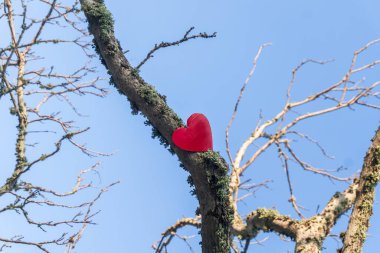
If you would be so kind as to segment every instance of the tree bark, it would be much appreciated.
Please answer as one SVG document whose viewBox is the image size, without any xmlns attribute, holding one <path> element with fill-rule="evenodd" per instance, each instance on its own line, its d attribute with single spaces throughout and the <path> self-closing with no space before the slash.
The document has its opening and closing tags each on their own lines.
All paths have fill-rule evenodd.
<svg viewBox="0 0 380 253">
<path fill-rule="evenodd" d="M 177 115 L 166 103 L 164 96 L 160 95 L 152 86 L 146 83 L 129 63 L 124 55 L 119 43 L 114 35 L 113 22 L 112 16 L 101 0 L 80 0 L 81 4 L 89 25 L 89 31 L 94 37 L 95 48 L 102 62 L 108 70 L 111 77 L 111 83 L 115 85 L 119 92 L 127 97 L 130 102 L 134 112 L 138 111 L 146 117 L 149 125 L 153 126 L 153 134 L 158 136 L 162 143 L 166 144 L 173 150 L 190 174 L 200 206 L 200 212 L 202 219 L 201 232 L 203 253 L 225 253 L 230 252 L 230 241 L 231 237 L 230 224 L 233 216 L 229 199 L 229 187 L 228 166 L 218 153 L 210 151 L 203 153 L 191 153 L 178 148 L 171 142 L 171 136 L 175 129 L 184 125 Z"/>
<path fill-rule="evenodd" d="M 380 129 L 379 127 L 376 133 L 372 140 L 372 144 L 368 151 L 364 160 L 364 164 L 359 179 L 359 186 L 357 192 L 357 196 L 350 219 L 348 227 L 344 237 L 343 244 L 342 253 L 361 253 L 364 241 L 365 241 L 367 232 L 369 225 L 369 220 L 372 215 L 373 204 L 375 195 L 375 187 L 380 179 Z"/>
</svg>

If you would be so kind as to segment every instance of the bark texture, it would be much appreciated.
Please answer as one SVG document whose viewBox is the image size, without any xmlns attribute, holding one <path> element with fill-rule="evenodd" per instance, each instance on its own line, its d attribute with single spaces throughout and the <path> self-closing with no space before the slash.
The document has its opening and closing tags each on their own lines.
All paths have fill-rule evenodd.
<svg viewBox="0 0 380 253">
<path fill-rule="evenodd" d="M 111 76 L 111 83 L 115 85 L 119 92 L 127 97 L 131 104 L 133 112 L 139 112 L 147 118 L 147 124 L 153 127 L 153 135 L 158 137 L 164 145 L 168 146 L 179 158 L 192 177 L 188 180 L 195 186 L 196 197 L 198 197 L 202 219 L 201 232 L 203 253 L 225 253 L 230 252 L 230 224 L 233 217 L 229 200 L 229 185 L 228 166 L 218 153 L 210 151 L 203 153 L 191 153 L 177 148 L 171 141 L 171 136 L 175 129 L 184 125 L 177 115 L 167 104 L 164 96 L 160 95 L 153 87 L 144 81 L 130 64 L 124 55 L 119 43 L 114 35 L 113 22 L 112 16 L 102 1 L 98 0 L 81 0 L 82 8 L 88 21 L 90 33 L 94 36 L 94 44 L 96 50 Z"/>
<path fill-rule="evenodd" d="M 364 160 L 364 164 L 359 179 L 359 186 L 357 192 L 357 196 L 350 219 L 348 227 L 344 237 L 343 244 L 342 253 L 361 253 L 364 241 L 365 241 L 367 232 L 369 225 L 369 220 L 372 215 L 373 209 L 373 205 L 375 194 L 375 187 L 380 179 L 380 129 L 379 127 L 376 133 L 372 140 L 372 144 L 368 151 Z"/>
</svg>

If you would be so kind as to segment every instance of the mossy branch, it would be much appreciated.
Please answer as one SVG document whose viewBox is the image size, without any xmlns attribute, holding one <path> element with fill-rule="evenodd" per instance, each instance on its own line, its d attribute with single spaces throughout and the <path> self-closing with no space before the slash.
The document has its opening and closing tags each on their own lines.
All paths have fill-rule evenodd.
<svg viewBox="0 0 380 253">
<path fill-rule="evenodd" d="M 369 220 L 373 212 L 373 206 L 375 194 L 375 187 L 380 179 L 380 126 L 372 140 L 372 144 L 367 153 L 364 160 L 364 164 L 359 179 L 359 185 L 357 191 L 357 196 L 350 219 L 348 227 L 343 240 L 343 247 L 341 251 L 343 253 L 361 253 L 364 241 L 365 241 L 367 232 L 369 225 Z"/>
<path fill-rule="evenodd" d="M 138 111 L 147 119 L 146 124 L 151 125 L 153 129 L 153 136 L 158 136 L 162 144 L 173 150 L 190 174 L 200 206 L 200 212 L 202 219 L 201 233 L 202 237 L 202 253 L 227 253 L 230 249 L 230 225 L 232 218 L 229 197 L 229 184 L 228 167 L 224 160 L 218 153 L 210 151 L 205 153 L 191 153 L 178 148 L 171 142 L 171 135 L 177 128 L 183 126 L 183 122 L 167 104 L 164 96 L 160 94 L 150 85 L 143 80 L 136 69 L 132 67 L 126 58 L 120 45 L 115 37 L 112 16 L 102 1 L 98 0 L 81 0 L 82 7 L 89 24 L 89 31 L 94 37 L 94 46 L 102 61 L 112 77 L 111 81 L 121 94 L 127 97 L 135 115 Z"/>
<path fill-rule="evenodd" d="M 281 235 L 284 235 L 294 240 L 295 240 L 297 230 L 297 226 L 300 222 L 294 220 L 288 216 L 282 215 L 276 210 L 270 209 L 260 208 L 253 212 L 252 212 L 247 216 L 246 221 L 247 226 L 246 226 L 245 230 L 241 231 L 240 236 L 244 238 L 244 239 L 248 239 L 255 238 L 260 231 L 267 232 L 275 232 Z"/>
</svg>

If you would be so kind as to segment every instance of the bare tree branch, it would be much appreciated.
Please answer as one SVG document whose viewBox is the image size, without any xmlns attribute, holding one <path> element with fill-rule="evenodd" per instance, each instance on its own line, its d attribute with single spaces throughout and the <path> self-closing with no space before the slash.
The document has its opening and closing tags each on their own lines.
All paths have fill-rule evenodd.
<svg viewBox="0 0 380 253">
<path fill-rule="evenodd" d="M 177 231 L 178 230 L 184 227 L 188 226 L 192 226 L 196 228 L 200 228 L 201 226 L 201 218 L 202 217 L 198 216 L 194 218 L 183 218 L 179 220 L 173 225 L 169 227 L 166 231 L 162 233 L 162 238 L 156 243 L 152 245 L 152 246 L 155 251 L 155 253 L 161 253 L 170 243 L 172 239 L 176 236 L 178 236 Z M 182 239 L 186 242 L 187 242 L 185 238 L 181 237 L 179 238 Z"/>
<path fill-rule="evenodd" d="M 235 105 L 234 110 L 228 125 L 225 131 L 225 135 L 226 151 L 228 155 L 231 165 L 233 161 L 230 151 L 229 142 L 229 132 L 233 122 L 236 116 L 239 104 L 242 97 L 244 93 L 245 89 L 249 82 L 256 69 L 257 63 L 261 54 L 263 49 L 266 47 L 271 45 L 271 43 L 267 43 L 260 46 L 253 61 L 253 65 L 241 89 Z"/>
<path fill-rule="evenodd" d="M 150 58 L 154 57 L 154 53 L 158 50 L 164 48 L 173 46 L 177 46 L 183 43 L 193 39 L 202 38 L 207 39 L 216 37 L 216 32 L 210 35 L 204 32 L 205 33 L 200 33 L 195 35 L 189 36 L 190 34 L 194 29 L 194 27 L 191 27 L 190 29 L 186 31 L 185 35 L 179 40 L 172 42 L 162 42 L 159 44 L 155 44 L 154 48 L 150 51 L 147 55 L 134 69 L 139 70 L 141 66 L 145 64 Z"/>
<path fill-rule="evenodd" d="M 12 247 L 17 251 L 18 245 L 28 246 L 35 251 L 54 252 L 60 247 L 74 248 L 81 238 L 88 224 L 94 224 L 93 218 L 99 211 L 93 211 L 95 204 L 102 194 L 115 184 L 100 189 L 88 182 L 91 172 L 96 172 L 97 165 L 80 172 L 73 187 L 67 192 L 59 192 L 55 189 L 35 184 L 28 176 L 30 171 L 48 159 L 52 160 L 62 149 L 62 143 L 66 140 L 75 147 L 87 155 L 108 155 L 104 153 L 93 151 L 73 138 L 89 129 L 75 126 L 73 120 L 64 120 L 59 112 L 51 112 L 51 101 L 64 101 L 76 114 L 80 115 L 74 103 L 72 103 L 71 96 L 93 95 L 104 98 L 107 91 L 96 84 L 101 79 L 93 76 L 94 70 L 89 63 L 85 63 L 71 74 L 66 74 L 55 66 L 50 67 L 43 65 L 39 67 L 33 63 L 41 60 L 39 45 L 55 47 L 65 43 L 70 43 L 81 49 L 87 60 L 90 56 L 87 51 L 90 45 L 86 33 L 82 33 L 73 27 L 84 21 L 78 16 L 79 10 L 79 1 L 74 0 L 71 6 L 64 5 L 55 0 L 36 0 L 28 1 L 22 0 L 16 4 L 11 0 L 5 0 L 1 5 L 0 19 L 6 17 L 6 30 L 3 37 L 9 40 L 5 47 L 0 49 L 0 98 L 7 97 L 11 100 L 10 117 L 17 117 L 17 136 L 15 136 L 15 162 L 14 167 L 10 175 L 4 175 L 0 187 L 0 197 L 5 200 L 0 207 L 0 214 L 5 216 L 12 212 L 17 213 L 24 225 L 38 228 L 44 232 L 33 236 L 33 241 L 24 239 L 25 235 L 19 235 L 8 238 L 0 236 L 0 252 Z M 28 143 L 28 136 L 35 133 L 44 134 L 48 133 L 58 135 L 57 140 L 53 145 L 53 149 L 38 156 L 44 147 L 37 147 L 36 143 Z M 78 36 L 73 39 L 67 39 L 67 33 L 50 34 L 48 39 L 42 38 L 49 26 L 65 29 L 74 30 L 73 36 Z M 34 210 L 55 212 L 56 208 L 60 210 L 60 218 L 44 217 L 37 218 Z M 94 193 L 98 195 L 84 202 L 82 197 L 79 202 L 74 204 L 73 200 L 78 201 L 78 193 L 83 191 L 87 194 Z M 34 9 L 41 9 L 37 16 L 28 11 L 31 4 Z M 44 231 L 48 232 L 50 239 L 46 239 Z M 55 123 L 49 124 L 44 128 L 44 122 Z M 26 152 L 28 148 L 37 152 Z M 38 239 L 42 234 L 44 239 Z M 37 102 L 37 106 L 30 106 Z"/>
</svg>

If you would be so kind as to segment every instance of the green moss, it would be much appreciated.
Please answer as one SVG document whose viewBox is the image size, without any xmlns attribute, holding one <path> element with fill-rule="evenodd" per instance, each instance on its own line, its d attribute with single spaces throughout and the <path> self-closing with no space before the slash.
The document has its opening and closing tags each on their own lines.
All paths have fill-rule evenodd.
<svg viewBox="0 0 380 253">
<path fill-rule="evenodd" d="M 228 175 L 228 166 L 224 159 L 221 157 L 219 153 L 212 151 L 209 151 L 199 154 L 205 163 L 206 174 L 209 185 L 216 201 L 216 207 L 213 214 L 218 220 L 218 227 L 216 233 L 218 242 L 218 247 L 215 252 L 229 252 L 230 229 L 230 225 L 233 219 L 233 211 L 231 207 L 229 196 L 229 185 L 230 179 Z"/>
<path fill-rule="evenodd" d="M 222 253 L 226 253 L 230 252 L 230 247 L 229 242 L 230 238 L 226 232 L 225 230 L 226 230 L 225 224 L 218 223 L 218 227 L 216 231 L 217 239 L 218 237 L 218 242 L 217 247 L 215 252 Z"/>
<path fill-rule="evenodd" d="M 340 202 L 340 206 L 343 208 L 348 208 L 348 207 L 350 204 L 349 200 L 347 198 L 343 198 Z"/>
<path fill-rule="evenodd" d="M 143 83 L 137 88 L 137 92 L 139 95 L 145 102 L 150 107 L 154 107 L 158 109 L 158 117 L 163 117 L 164 115 L 169 118 L 173 119 L 177 123 L 177 127 L 181 127 L 184 126 L 183 121 L 170 109 L 166 103 L 166 97 L 158 93 L 152 85 L 146 83 L 142 80 Z M 168 140 L 161 134 L 159 130 L 154 127 L 148 119 L 145 123 L 148 126 L 152 126 L 152 139 L 157 138 L 164 147 L 168 149 L 171 154 L 174 154 L 174 150 L 171 147 Z M 138 110 L 136 104 L 131 104 L 132 110 L 132 114 Z M 146 117 L 142 112 L 141 114 Z"/>
<path fill-rule="evenodd" d="M 364 191 L 365 193 L 373 191 L 380 179 L 380 174 L 378 170 L 376 170 L 374 171 L 365 177 L 365 181 L 363 189 L 363 193 Z"/>
<path fill-rule="evenodd" d="M 15 174 L 16 172 L 18 173 L 24 169 L 24 167 L 28 165 L 27 159 L 25 155 L 25 138 L 27 134 L 26 129 L 26 122 L 23 121 L 25 120 L 20 120 L 18 125 L 17 126 L 18 131 L 18 135 L 16 143 L 16 150 L 15 154 L 16 158 L 16 165 Z"/>
<path fill-rule="evenodd" d="M 93 4 L 88 4 L 90 3 L 86 2 L 81 6 L 89 18 L 96 19 L 99 24 L 100 28 L 100 38 L 103 42 L 107 42 L 113 34 L 114 32 L 114 20 L 111 13 L 108 10 L 104 4 L 105 3 L 101 0 L 97 0 L 99 1 L 92 1 Z"/>
<path fill-rule="evenodd" d="M 86 2 L 82 5 L 82 8 L 86 14 L 87 18 L 92 22 L 98 24 L 100 44 L 102 45 L 102 52 L 113 57 L 117 51 L 123 52 L 119 42 L 114 37 L 114 21 L 111 13 L 110 13 L 102 0 L 97 0 L 90 3 Z M 130 71 L 131 76 L 139 82 L 139 85 L 135 88 L 140 97 L 144 100 L 147 105 L 158 108 L 160 114 L 169 114 L 168 117 L 172 118 L 178 122 L 178 127 L 183 126 L 181 119 L 173 112 L 170 109 L 166 104 L 166 97 L 158 93 L 154 88 L 154 87 L 146 83 L 139 75 L 139 71 L 133 68 L 126 62 L 125 64 L 121 63 L 121 64 Z M 154 126 L 147 120 L 147 125 L 152 126 L 152 138 L 158 138 L 161 144 L 165 146 L 171 153 L 174 153 L 170 147 L 168 142 Z M 109 70 L 107 65 L 100 51 L 98 41 L 94 39 L 93 42 L 93 47 L 98 55 L 103 65 Z M 130 102 L 131 110 L 133 115 L 137 115 L 140 109 L 136 103 L 131 101 L 127 98 Z M 108 72 L 111 77 L 109 83 L 117 88 L 118 92 L 124 95 L 126 95 L 115 83 L 112 77 L 112 73 Z M 88 29 L 93 33 L 92 29 Z"/>
<path fill-rule="evenodd" d="M 137 92 L 138 92 L 139 95 L 143 98 L 146 103 L 152 106 L 154 106 L 162 102 L 164 102 L 163 101 L 156 90 L 155 91 L 154 87 L 148 84 L 145 84 L 140 86 Z"/>
<path fill-rule="evenodd" d="M 191 175 L 189 174 L 187 179 L 187 183 L 188 183 L 191 189 L 190 193 L 194 196 L 196 196 L 196 192 L 193 179 Z"/>
<path fill-rule="evenodd" d="M 157 92 L 153 86 L 145 82 L 138 74 L 138 72 L 131 71 L 132 75 L 139 80 L 140 84 L 136 89 L 139 96 L 144 100 L 146 104 L 152 107 L 160 108 L 159 112 L 161 115 L 168 114 L 178 123 L 178 127 L 183 126 L 183 121 L 167 106 L 166 101 L 166 96 L 162 95 Z M 170 146 L 169 142 L 166 139 L 152 123 L 148 119 L 143 123 L 147 126 L 152 126 L 152 132 L 151 136 L 153 139 L 157 138 L 162 146 L 163 145 L 171 154 L 174 154 L 174 150 Z M 141 112 L 137 104 L 129 99 L 128 96 L 126 96 L 130 104 L 131 111 L 132 115 L 138 115 L 139 113 L 146 118 L 146 115 Z M 110 78 L 109 83 L 117 89 L 120 94 L 125 95 L 123 92 L 115 83 L 111 73 L 108 71 Z M 103 64 L 107 67 L 105 62 L 99 53 L 98 53 Z M 95 45 L 96 49 L 98 47 Z"/>
<path fill-rule="evenodd" d="M 333 196 L 333 198 L 338 198 L 342 195 L 341 194 L 340 192 L 336 192 Z"/>
<path fill-rule="evenodd" d="M 162 145 L 173 155 L 175 154 L 174 150 L 171 147 L 167 139 L 161 134 L 157 128 L 153 126 L 151 122 L 148 120 L 147 120 L 143 123 L 147 126 L 149 126 L 152 128 L 152 132 L 151 135 L 152 139 L 158 139 L 161 145 Z M 143 113 L 142 115 L 145 117 L 146 117 Z"/>
<path fill-rule="evenodd" d="M 93 41 L 92 47 L 99 57 L 99 59 L 102 65 L 104 65 L 107 70 L 108 70 L 108 66 L 107 65 L 105 61 L 101 55 L 101 53 L 96 41 L 95 38 L 91 41 Z M 114 84 L 112 76 L 111 75 L 109 83 L 112 84 Z M 108 71 L 109 76 L 110 74 L 110 72 Z"/>
<path fill-rule="evenodd" d="M 18 111 L 17 110 L 15 107 L 11 107 L 10 110 L 10 114 L 12 115 L 16 115 Z"/>
<path fill-rule="evenodd" d="M 52 90 L 54 87 L 54 85 L 50 84 L 45 85 L 41 84 L 39 86 L 40 89 Z"/>
<path fill-rule="evenodd" d="M 256 211 L 256 212 L 259 218 L 264 219 L 270 219 L 272 220 L 279 217 L 280 215 L 278 211 L 273 209 L 269 209 L 261 208 Z"/>
<path fill-rule="evenodd" d="M 65 138 L 70 139 L 74 136 L 75 133 L 74 132 L 70 132 L 66 134 L 65 137 Z"/>
<path fill-rule="evenodd" d="M 137 78 L 138 76 L 139 78 L 139 74 L 141 72 L 137 69 L 133 68 L 131 71 L 131 75 Z"/>
<path fill-rule="evenodd" d="M 260 208 L 255 211 L 251 213 L 247 216 L 247 220 L 253 218 L 251 217 L 256 217 L 260 219 L 265 221 L 266 220 L 271 221 L 274 219 L 281 217 L 281 216 L 277 210 L 264 208 Z"/>
<path fill-rule="evenodd" d="M 331 215 L 327 215 L 326 218 L 326 223 L 327 227 L 331 227 L 333 222 L 334 222 L 334 220 L 332 216 Z"/>
<path fill-rule="evenodd" d="M 380 146 L 378 146 L 374 148 L 374 150 L 375 148 L 374 153 L 377 158 L 380 158 Z"/>
<path fill-rule="evenodd" d="M 47 155 L 46 154 L 42 154 L 39 159 L 42 161 L 44 161 L 47 157 Z"/>
<path fill-rule="evenodd" d="M 358 208 L 359 213 L 357 217 L 358 221 L 357 224 L 357 228 L 354 235 L 352 239 L 352 244 L 362 244 L 366 240 L 367 232 L 369 224 L 369 217 L 371 217 L 373 213 L 373 205 L 375 190 L 375 188 L 380 179 L 380 147 L 378 146 L 372 150 L 373 156 L 369 162 L 366 166 L 370 166 L 370 170 L 364 178 L 364 182 L 361 195 L 362 197 L 360 204 Z M 358 249 L 358 251 L 352 253 L 362 253 L 361 249 Z M 367 155 L 371 154 L 369 152 Z M 368 157 L 365 158 L 368 159 Z"/>
<path fill-rule="evenodd" d="M 348 199 L 344 197 L 345 196 L 341 193 L 336 193 L 334 196 L 335 198 L 339 198 L 339 203 L 333 211 L 334 214 L 337 215 L 341 216 L 346 209 L 346 212 L 349 208 L 349 205 L 350 203 Z"/>
<path fill-rule="evenodd" d="M 282 215 L 275 209 L 260 208 L 255 211 L 251 212 L 246 218 L 247 222 L 253 225 L 251 230 L 246 236 L 250 237 L 260 232 L 260 231 L 268 233 L 269 232 L 273 232 L 272 227 L 274 219 L 275 220 L 283 221 L 288 223 L 290 228 L 290 226 L 295 226 L 301 222 L 296 220 L 292 220 L 289 216 Z M 283 230 L 280 234 L 288 236 L 291 240 L 295 240 L 295 234 L 289 230 Z"/>
<path fill-rule="evenodd" d="M 272 209 L 260 208 L 255 211 L 251 213 L 247 216 L 247 220 L 251 219 L 252 217 L 256 217 L 259 219 L 263 222 L 263 226 L 261 228 L 262 231 L 265 232 L 270 232 L 272 231 L 270 228 L 267 224 L 267 222 L 272 221 L 277 218 L 281 217 L 277 210 Z M 252 232 L 256 233 L 257 231 L 258 233 L 257 228 L 254 227 Z"/>
</svg>

